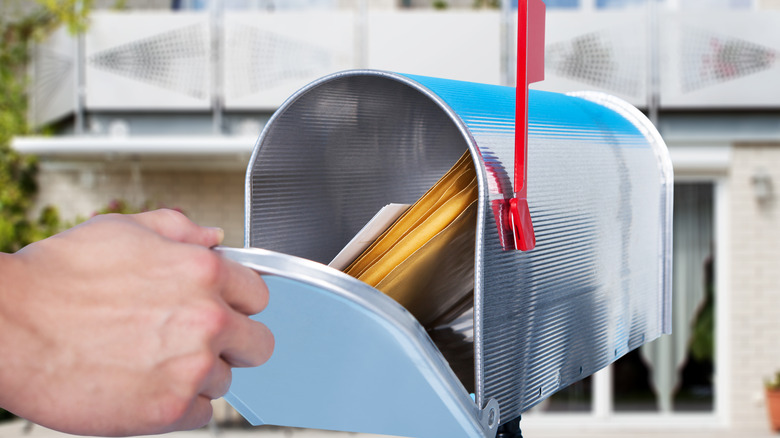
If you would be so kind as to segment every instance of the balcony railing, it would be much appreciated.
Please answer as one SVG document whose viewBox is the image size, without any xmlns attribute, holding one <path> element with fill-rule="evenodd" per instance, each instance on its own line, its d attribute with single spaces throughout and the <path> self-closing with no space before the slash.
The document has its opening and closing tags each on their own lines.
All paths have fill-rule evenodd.
<svg viewBox="0 0 780 438">
<path fill-rule="evenodd" d="M 31 68 L 31 120 L 40 125 L 74 112 L 151 110 L 156 111 L 271 111 L 298 88 L 327 73 L 352 68 L 372 68 L 482 82 L 512 84 L 514 75 L 514 17 L 497 10 L 359 10 L 174 12 L 170 11 L 95 12 L 88 33 L 75 39 L 61 30 L 36 47 Z M 715 11 L 708 13 L 637 8 L 613 11 L 551 9 L 547 17 L 546 80 L 536 87 L 560 92 L 593 89 L 616 95 L 642 108 L 655 101 L 661 109 L 710 108 L 780 108 L 780 11 Z"/>
</svg>

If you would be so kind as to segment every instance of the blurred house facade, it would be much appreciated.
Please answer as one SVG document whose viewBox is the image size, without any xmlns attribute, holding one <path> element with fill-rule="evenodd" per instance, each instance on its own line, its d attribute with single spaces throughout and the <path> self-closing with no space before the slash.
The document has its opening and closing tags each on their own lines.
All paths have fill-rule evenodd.
<svg viewBox="0 0 780 438">
<path fill-rule="evenodd" d="M 546 80 L 533 88 L 562 92 L 596 90 L 619 96 L 648 113 L 669 146 L 675 170 L 674 333 L 626 356 L 611 367 L 558 393 L 523 417 L 528 436 L 547 431 L 668 431 L 703 430 L 736 435 L 767 432 L 761 381 L 780 368 L 780 38 L 780 0 L 547 0 Z M 412 0 L 139 0 L 128 1 L 129 11 L 95 10 L 88 33 L 75 38 L 60 30 L 36 47 L 30 71 L 30 118 L 37 126 L 53 125 L 55 136 L 16 138 L 14 148 L 41 157 L 39 205 L 56 205 L 67 219 L 87 215 L 116 198 L 134 205 L 179 207 L 199 223 L 224 227 L 227 245 L 242 246 L 244 171 L 257 135 L 273 112 L 296 89 L 325 74 L 352 68 L 371 68 L 513 86 L 515 18 L 510 4 L 490 10 L 488 2 Z"/>
</svg>

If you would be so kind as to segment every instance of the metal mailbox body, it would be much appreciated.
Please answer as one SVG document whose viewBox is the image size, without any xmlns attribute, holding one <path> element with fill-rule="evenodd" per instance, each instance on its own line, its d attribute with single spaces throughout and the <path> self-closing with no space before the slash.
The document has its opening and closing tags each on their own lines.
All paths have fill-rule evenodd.
<svg viewBox="0 0 780 438">
<path fill-rule="evenodd" d="M 482 408 L 497 406 L 504 423 L 560 389 L 597 371 L 633 349 L 671 330 L 671 236 L 673 174 L 668 152 L 656 130 L 638 110 L 617 99 L 598 93 L 568 95 L 529 91 L 528 198 L 538 246 L 529 252 L 507 251 L 502 246 L 495 207 L 512 194 L 514 151 L 514 88 L 365 70 L 336 73 L 302 88 L 280 107 L 260 135 L 246 174 L 246 245 L 326 264 L 381 207 L 391 202 L 412 203 L 435 183 L 467 148 L 472 154 L 479 185 L 475 262 L 473 324 L 462 331 L 473 343 L 475 407 L 453 415 L 473 415 L 474 436 L 495 434 L 494 424 L 485 427 Z M 313 420 L 311 412 L 298 412 L 276 421 L 273 401 L 279 394 L 250 395 L 247 391 L 271 391 L 257 381 L 276 377 L 254 370 L 236 373 L 229 400 L 254 422 L 436 437 L 435 430 L 356 424 L 363 401 L 341 420 Z M 435 347 L 426 344 L 424 331 L 406 314 L 399 323 L 421 340 L 416 348 L 423 348 L 451 392 L 437 394 L 468 406 L 468 391 L 459 383 Z M 296 330 L 305 333 L 307 322 L 295 319 L 301 297 L 288 303 L 289 321 L 281 316 L 272 331 Z M 373 394 L 394 406 L 416 397 L 408 388 L 397 394 Z M 360 394 L 348 377 L 326 391 Z M 246 398 L 271 398 L 263 413 L 254 412 Z M 356 281 L 343 289 L 359 289 L 362 297 L 380 293 Z M 344 279 L 323 266 L 324 277 Z M 339 357 L 330 357 L 328 367 L 339 368 Z M 285 291 L 272 289 L 272 304 Z M 306 320 L 320 317 L 313 310 Z M 280 405 L 279 411 L 297 408 Z"/>
</svg>

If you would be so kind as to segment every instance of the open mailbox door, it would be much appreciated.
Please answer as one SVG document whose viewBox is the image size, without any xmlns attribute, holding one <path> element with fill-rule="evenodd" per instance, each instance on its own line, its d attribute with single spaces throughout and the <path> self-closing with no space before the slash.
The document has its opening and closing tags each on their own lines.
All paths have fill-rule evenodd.
<svg viewBox="0 0 780 438">
<path fill-rule="evenodd" d="M 224 249 L 225 255 L 263 272 L 272 292 L 269 307 L 256 317 L 274 332 L 277 348 L 269 362 L 259 368 L 235 370 L 228 401 L 253 424 L 269 424 L 420 437 L 492 437 L 499 425 L 512 420 L 559 389 L 596 372 L 624 354 L 670 331 L 671 232 L 673 174 L 668 152 L 656 130 L 638 110 L 612 97 L 591 93 L 570 95 L 533 91 L 528 93 L 527 198 L 535 234 L 535 247 L 528 251 L 507 250 L 503 206 L 513 196 L 515 88 L 365 70 L 342 72 L 318 80 L 292 95 L 270 120 L 258 140 L 246 175 L 246 249 Z M 386 203 L 413 203 L 454 164 L 466 150 L 470 153 L 479 186 L 473 250 L 473 301 L 468 313 L 442 326 L 423 328 L 411 314 L 380 291 L 323 264 L 328 263 L 366 222 Z"/>
</svg>

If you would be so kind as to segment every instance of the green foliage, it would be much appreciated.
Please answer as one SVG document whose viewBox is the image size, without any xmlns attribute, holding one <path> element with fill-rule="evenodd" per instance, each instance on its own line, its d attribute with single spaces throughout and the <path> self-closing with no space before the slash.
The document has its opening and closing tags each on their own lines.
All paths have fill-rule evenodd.
<svg viewBox="0 0 780 438">
<path fill-rule="evenodd" d="M 774 376 L 770 379 L 765 381 L 765 387 L 770 390 L 780 390 L 780 371 L 777 371 Z"/>
<path fill-rule="evenodd" d="M 92 0 L 39 0 L 38 4 L 19 2 L 12 6 L 8 1 L 4 3 L 3 17 L 0 21 L 0 37 L 2 41 L 0 48 L 0 251 L 13 252 L 30 243 L 52 234 L 60 229 L 59 216 L 53 207 L 44 208 L 36 220 L 29 217 L 32 200 L 37 190 L 36 179 L 38 167 L 36 158 L 19 156 L 11 147 L 12 137 L 31 133 L 31 129 L 27 122 L 26 67 L 29 60 L 30 45 L 50 32 L 58 26 L 65 25 L 73 33 L 84 32 Z"/>
<path fill-rule="evenodd" d="M 39 233 L 34 221 L 30 221 L 27 216 L 31 200 L 37 189 L 36 182 L 37 163 L 34 158 L 21 156 L 13 151 L 10 146 L 13 136 L 27 134 L 30 130 L 26 120 L 27 103 L 26 102 L 24 68 L 27 62 L 28 45 L 42 16 L 29 16 L 17 21 L 3 23 L 0 32 L 3 42 L 0 54 L 0 251 L 12 252 L 35 239 Z"/>
<path fill-rule="evenodd" d="M 15 418 L 15 416 L 9 412 L 8 412 L 4 410 L 0 409 L 0 421 L 9 420 Z"/>
<path fill-rule="evenodd" d="M 37 0 L 52 17 L 54 22 L 67 26 L 69 32 L 74 35 L 86 31 L 88 24 L 88 17 L 93 4 L 93 0 Z"/>
<path fill-rule="evenodd" d="M 22 16 L 7 3 L 3 3 L 4 8 L 0 22 L 0 37 L 2 41 L 0 48 L 0 252 L 12 252 L 29 243 L 42 237 L 50 231 L 50 224 L 59 222 L 55 209 L 46 209 L 38 221 L 30 221 L 27 216 L 31 198 L 37 190 L 36 182 L 37 162 L 33 157 L 23 157 L 13 151 L 10 146 L 13 136 L 26 134 L 30 131 L 26 118 L 27 104 L 25 91 L 26 85 L 25 69 L 28 59 L 28 47 L 38 31 L 49 26 L 51 20 L 41 9 Z M 0 409 L 0 421 L 13 418 L 12 414 Z M 17 10 L 24 5 L 18 4 Z"/>
<path fill-rule="evenodd" d="M 501 5 L 499 0 L 474 0 L 473 5 L 474 9 L 499 9 Z"/>
<path fill-rule="evenodd" d="M 148 201 L 140 205 L 130 205 L 125 200 L 119 199 L 113 199 L 101 209 L 93 212 L 92 216 L 103 214 L 115 213 L 124 214 L 132 214 L 150 211 L 155 209 L 168 208 L 175 210 L 181 213 L 184 213 L 182 209 L 177 207 L 170 207 L 161 203 L 156 204 L 156 205 Z M 81 222 L 86 219 L 80 218 L 77 222 Z"/>
<path fill-rule="evenodd" d="M 714 335 L 715 307 L 713 293 L 713 287 L 709 285 L 706 292 L 704 304 L 699 311 L 694 322 L 690 346 L 690 353 L 696 361 L 714 363 Z"/>
</svg>

